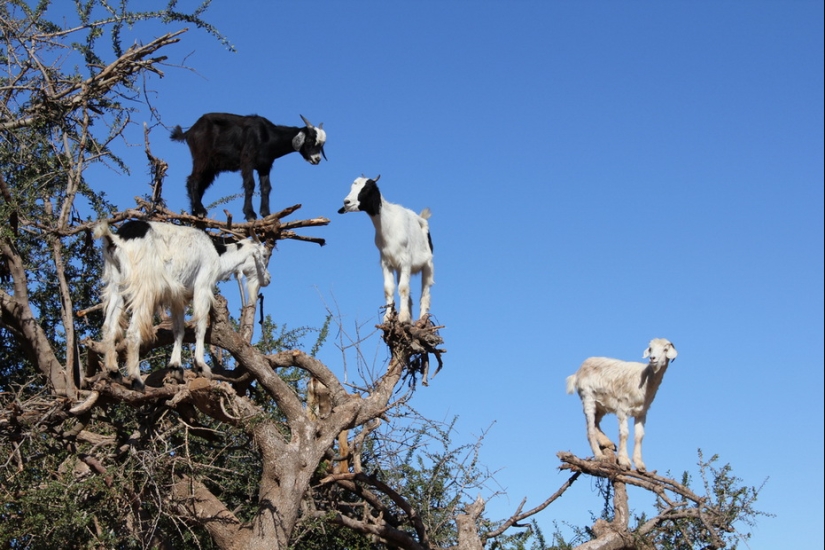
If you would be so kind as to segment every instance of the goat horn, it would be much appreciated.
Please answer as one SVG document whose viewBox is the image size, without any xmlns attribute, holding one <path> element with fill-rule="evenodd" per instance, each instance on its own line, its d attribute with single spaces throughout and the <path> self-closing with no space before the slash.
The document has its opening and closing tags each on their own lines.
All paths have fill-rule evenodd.
<svg viewBox="0 0 825 550">
<path fill-rule="evenodd" d="M 378 174 L 374 179 L 373 177 L 373 181 L 376 182 L 380 179 L 380 174 Z"/>
<path fill-rule="evenodd" d="M 303 115 L 299 115 L 307 127 L 312 128 L 314 127 Z"/>
</svg>

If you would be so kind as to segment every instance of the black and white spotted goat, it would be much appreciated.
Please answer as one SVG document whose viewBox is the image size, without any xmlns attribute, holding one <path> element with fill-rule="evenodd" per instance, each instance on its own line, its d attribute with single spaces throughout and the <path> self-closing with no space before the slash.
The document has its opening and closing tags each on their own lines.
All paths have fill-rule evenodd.
<svg viewBox="0 0 825 550">
<path fill-rule="evenodd" d="M 252 206 L 252 196 L 255 184 L 253 172 L 258 171 L 261 199 L 260 211 L 263 218 L 270 214 L 269 196 L 271 190 L 270 173 L 274 160 L 293 152 L 299 152 L 306 161 L 314 165 L 319 164 L 322 156 L 326 159 L 324 151 L 326 136 L 322 123 L 315 127 L 301 115 L 305 127 L 295 127 L 275 125 L 265 118 L 255 115 L 244 116 L 225 113 L 208 113 L 200 117 L 191 128 L 184 132 L 179 125 L 171 132 L 171 140 L 185 141 L 189 147 L 193 161 L 192 171 L 187 180 L 187 188 L 192 214 L 202 218 L 208 214 L 202 203 L 203 195 L 219 173 L 227 171 L 241 171 L 245 195 L 243 211 L 246 220 L 251 221 L 257 217 Z"/>
<path fill-rule="evenodd" d="M 399 321 L 408 323 L 411 319 L 412 301 L 410 293 L 410 283 L 411 275 L 421 273 L 420 319 L 428 315 L 430 307 L 430 288 L 434 283 L 433 250 L 428 221 L 430 214 L 429 208 L 423 210 L 420 215 L 398 204 L 391 203 L 383 198 L 376 183 L 381 175 L 373 179 L 362 177 L 355 179 L 339 213 L 363 211 L 368 214 L 375 227 L 375 243 L 380 253 L 380 260 L 383 271 L 385 302 L 388 307 L 394 305 L 395 281 L 397 279 L 400 302 Z M 383 321 L 388 318 L 390 312 L 388 308 Z"/>
<path fill-rule="evenodd" d="M 267 286 L 271 280 L 267 265 L 271 250 L 264 244 L 256 240 L 244 239 L 220 246 L 203 230 L 167 223 L 135 220 L 124 223 L 115 235 L 106 221 L 100 222 L 94 230 L 95 237 L 103 240 L 104 271 L 102 279 L 105 285 L 103 296 L 105 315 L 103 326 L 104 364 L 109 373 L 118 374 L 116 343 L 122 333 L 121 322 L 125 311 L 130 311 L 131 316 L 125 336 L 127 352 L 127 372 L 135 389 L 144 389 L 139 369 L 140 343 L 153 338 L 153 315 L 159 308 L 168 309 L 171 314 L 174 345 L 169 364 L 173 368 L 180 368 L 184 326 L 184 311 L 191 302 L 193 312 L 192 318 L 196 326 L 195 365 L 207 377 L 211 377 L 211 370 L 205 362 L 205 335 L 216 283 L 241 272 L 247 277 L 248 304 L 256 297 L 260 286 Z"/>
</svg>

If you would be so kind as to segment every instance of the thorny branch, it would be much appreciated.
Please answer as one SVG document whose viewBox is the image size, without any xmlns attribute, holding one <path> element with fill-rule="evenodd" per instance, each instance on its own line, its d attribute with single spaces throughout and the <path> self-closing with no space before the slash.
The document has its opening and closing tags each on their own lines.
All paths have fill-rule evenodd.
<svg viewBox="0 0 825 550">
<path fill-rule="evenodd" d="M 162 72 L 156 66 L 165 60 L 166 56 L 154 58 L 150 57 L 155 51 L 180 41 L 179 36 L 188 30 L 182 29 L 155 39 L 145 45 L 133 45 L 116 60 L 84 81 L 61 81 L 62 88 L 56 89 L 52 86 L 35 88 L 30 91 L 34 99 L 21 115 L 7 117 L 5 113 L 0 120 L 0 130 L 12 130 L 32 125 L 43 119 L 60 119 L 62 113 L 68 113 L 85 105 L 107 97 L 114 88 L 121 85 L 135 75 L 150 71 L 162 76 Z M 48 80 L 49 71 L 44 67 L 40 67 L 44 78 Z M 0 93 L 9 93 L 9 90 L 0 89 Z M 30 54 L 30 58 L 38 58 Z"/>
</svg>

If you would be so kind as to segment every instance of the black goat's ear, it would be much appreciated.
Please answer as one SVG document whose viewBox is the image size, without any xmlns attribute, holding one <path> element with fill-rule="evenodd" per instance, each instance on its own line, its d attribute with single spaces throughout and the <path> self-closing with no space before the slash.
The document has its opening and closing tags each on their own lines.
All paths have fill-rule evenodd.
<svg viewBox="0 0 825 550">
<path fill-rule="evenodd" d="M 295 151 L 299 151 L 302 147 L 305 141 L 306 135 L 304 131 L 300 131 L 292 140 L 292 145 Z"/>
</svg>

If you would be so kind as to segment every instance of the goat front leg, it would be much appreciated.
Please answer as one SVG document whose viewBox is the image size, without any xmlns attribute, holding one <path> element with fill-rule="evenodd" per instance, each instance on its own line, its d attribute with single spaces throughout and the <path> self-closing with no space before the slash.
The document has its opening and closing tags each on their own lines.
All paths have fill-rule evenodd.
<svg viewBox="0 0 825 550">
<path fill-rule="evenodd" d="M 257 219 L 257 215 L 254 211 L 252 204 L 252 196 L 254 192 L 255 181 L 254 180 L 252 168 L 242 168 L 241 172 L 243 180 L 244 196 L 244 201 L 243 212 L 247 221 L 253 221 Z"/>
<path fill-rule="evenodd" d="M 620 410 L 616 412 L 619 422 L 619 440 L 618 459 L 619 463 L 623 468 L 630 469 L 631 465 L 627 451 L 627 441 L 629 433 L 628 426 L 628 419 L 627 414 L 623 411 Z"/>
<path fill-rule="evenodd" d="M 264 172 L 259 170 L 259 185 L 261 196 L 260 216 L 264 218 L 270 215 L 270 204 L 269 200 L 272 186 L 271 187 L 270 175 L 269 171 Z"/>
<path fill-rule="evenodd" d="M 411 271 L 409 266 L 405 266 L 398 272 L 398 289 L 400 305 L 399 320 L 401 322 L 406 323 L 411 321 L 412 300 L 410 290 Z"/>
<path fill-rule="evenodd" d="M 389 318 L 392 307 L 394 305 L 395 281 L 393 271 L 383 260 L 382 262 L 382 266 L 384 286 L 384 290 L 385 304 L 387 307 L 384 315 L 383 322 L 387 322 Z"/>
<path fill-rule="evenodd" d="M 634 427 L 634 446 L 633 461 L 637 470 L 642 472 L 646 471 L 646 467 L 642 459 L 642 442 L 645 432 L 644 426 L 646 421 L 646 415 L 642 415 L 635 418 Z"/>
</svg>

